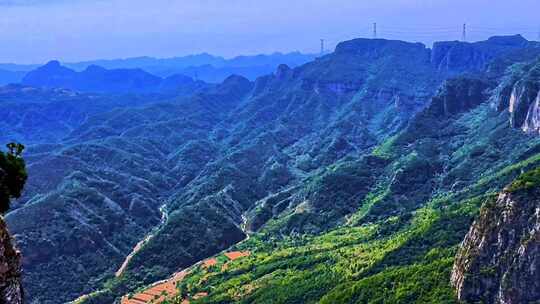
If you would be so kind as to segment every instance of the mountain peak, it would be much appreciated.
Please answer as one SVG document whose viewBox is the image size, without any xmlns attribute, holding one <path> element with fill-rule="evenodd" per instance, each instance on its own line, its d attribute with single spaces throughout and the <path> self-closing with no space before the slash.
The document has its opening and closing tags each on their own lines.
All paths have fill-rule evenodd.
<svg viewBox="0 0 540 304">
<path fill-rule="evenodd" d="M 35 87 L 52 88 L 60 88 L 86 92 L 111 93 L 135 93 L 176 92 L 183 86 L 187 91 L 197 88 L 190 86 L 194 81 L 190 78 L 182 75 L 178 75 L 164 79 L 149 73 L 139 68 L 107 69 L 101 66 L 95 64 L 89 65 L 84 71 L 79 72 L 63 66 L 57 61 L 52 61 L 30 72 L 23 79 L 22 84 Z"/>
<path fill-rule="evenodd" d="M 250 81 L 246 78 L 242 76 L 234 74 L 228 77 L 223 81 L 223 85 L 230 85 L 243 84 L 250 83 Z"/>
<path fill-rule="evenodd" d="M 275 74 L 278 79 L 282 79 L 286 77 L 287 77 L 292 70 L 291 69 L 288 65 L 284 64 L 280 64 L 277 69 L 275 73 Z"/>
<path fill-rule="evenodd" d="M 48 62 L 42 67 L 61 67 L 61 63 L 57 60 L 52 60 Z"/>
</svg>

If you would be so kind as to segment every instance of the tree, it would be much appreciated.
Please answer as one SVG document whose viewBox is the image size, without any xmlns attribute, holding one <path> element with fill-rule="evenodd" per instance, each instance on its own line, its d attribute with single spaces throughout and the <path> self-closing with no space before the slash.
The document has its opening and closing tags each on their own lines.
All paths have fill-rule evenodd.
<svg viewBox="0 0 540 304">
<path fill-rule="evenodd" d="M 20 197 L 27 178 L 26 168 L 25 163 L 22 157 L 22 154 L 24 150 L 24 145 L 17 143 L 11 143 L 7 145 L 8 151 L 7 153 L 0 151 L 0 213 L 6 213 L 9 209 L 11 199 Z"/>
<path fill-rule="evenodd" d="M 6 145 L 6 146 L 8 149 L 10 154 L 16 157 L 21 157 L 23 152 L 25 148 L 25 146 L 19 143 L 15 143 L 13 142 Z"/>
</svg>

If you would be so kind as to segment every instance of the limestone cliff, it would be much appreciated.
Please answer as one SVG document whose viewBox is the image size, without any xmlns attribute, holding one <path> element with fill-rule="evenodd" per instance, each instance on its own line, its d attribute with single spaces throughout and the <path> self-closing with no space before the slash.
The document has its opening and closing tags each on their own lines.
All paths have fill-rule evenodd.
<svg viewBox="0 0 540 304">
<path fill-rule="evenodd" d="M 0 304 L 18 304 L 23 303 L 23 296 L 21 272 L 21 253 L 14 247 L 11 236 L 8 231 L 7 226 L 2 216 L 0 216 Z M 27 178 L 24 160 L 20 157 L 25 146 L 18 144 L 12 143 L 7 145 L 10 152 L 6 153 L 0 151 L 0 214 L 9 210 L 10 204 L 10 200 L 14 198 L 19 198 Z"/>
<path fill-rule="evenodd" d="M 0 216 L 0 303 L 4 304 L 16 304 L 23 303 L 23 296 L 21 272 L 21 254 L 14 246 L 10 235 L 4 221 Z"/>
<path fill-rule="evenodd" d="M 540 82 L 524 81 L 520 81 L 515 84 L 510 97 L 509 106 L 509 111 L 511 115 L 511 120 L 510 122 L 513 127 L 520 128 L 525 132 L 532 133 L 540 133 L 540 106 L 539 108 L 540 100 Z"/>
<path fill-rule="evenodd" d="M 518 128 L 528 133 L 536 134 L 540 134 L 540 61 L 536 61 L 535 63 L 515 68 L 514 73 L 507 78 L 499 88 L 498 100 L 496 105 L 499 111 L 507 110 L 510 114 L 510 125 L 515 128 Z"/>
<path fill-rule="evenodd" d="M 484 41 L 474 43 L 470 43 L 457 41 L 453 41 L 435 42 L 431 56 L 431 61 L 433 65 L 439 72 L 454 74 L 466 72 L 483 70 L 493 59 L 501 55 L 533 45 L 534 43 L 528 41 L 520 35 L 513 36 L 496 36 Z"/>
<path fill-rule="evenodd" d="M 540 168 L 524 175 L 494 198 L 485 203 L 477 220 L 473 223 L 458 252 L 452 272 L 451 281 L 456 290 L 459 300 L 470 303 L 505 303 L 510 304 L 533 303 L 540 300 L 540 188 L 538 183 L 540 179 Z"/>
</svg>

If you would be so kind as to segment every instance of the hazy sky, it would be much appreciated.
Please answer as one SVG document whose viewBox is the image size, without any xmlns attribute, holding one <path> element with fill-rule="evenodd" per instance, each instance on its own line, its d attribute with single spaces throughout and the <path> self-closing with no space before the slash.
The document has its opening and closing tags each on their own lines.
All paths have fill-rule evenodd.
<svg viewBox="0 0 540 304">
<path fill-rule="evenodd" d="M 429 46 L 434 40 L 449 40 L 460 39 L 462 23 L 466 22 L 469 28 L 468 40 L 479 40 L 494 34 L 522 33 L 529 39 L 537 39 L 540 28 L 540 0 L 308 0 L 93 0 L 0 0 L 0 62 L 39 63 L 52 59 L 71 61 L 101 58 L 118 58 L 144 55 L 166 57 L 205 52 L 229 57 L 241 54 L 268 53 L 276 51 L 287 51 L 318 52 L 320 38 L 326 38 L 328 48 L 333 48 L 337 42 L 357 37 L 371 37 L 371 23 L 378 22 L 379 37 L 426 42 Z"/>
</svg>

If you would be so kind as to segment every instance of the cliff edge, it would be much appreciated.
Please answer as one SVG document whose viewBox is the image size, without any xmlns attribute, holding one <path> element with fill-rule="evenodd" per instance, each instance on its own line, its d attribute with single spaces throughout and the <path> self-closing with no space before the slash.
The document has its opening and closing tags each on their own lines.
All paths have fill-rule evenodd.
<svg viewBox="0 0 540 304">
<path fill-rule="evenodd" d="M 11 236 L 3 219 L 0 216 L 0 303 L 11 304 L 16 304 L 23 303 L 23 295 L 21 271 L 21 253 L 14 247 Z"/>
<path fill-rule="evenodd" d="M 465 302 L 500 303 L 514 304 L 523 303 L 535 303 L 540 300 L 540 167 L 524 174 L 501 192 L 497 197 L 490 200 L 482 207 L 479 218 L 474 222 L 459 249 L 452 272 L 451 281 L 457 292 L 458 299 Z"/>
</svg>

